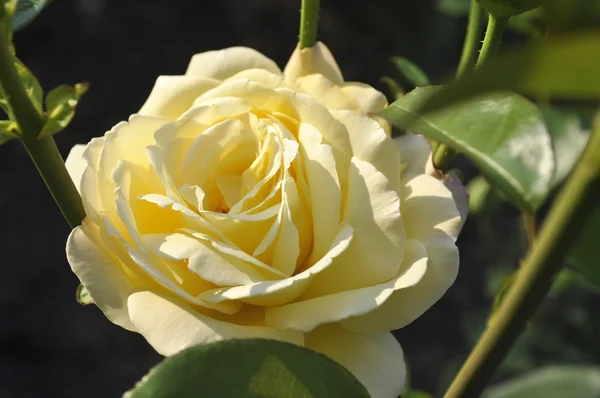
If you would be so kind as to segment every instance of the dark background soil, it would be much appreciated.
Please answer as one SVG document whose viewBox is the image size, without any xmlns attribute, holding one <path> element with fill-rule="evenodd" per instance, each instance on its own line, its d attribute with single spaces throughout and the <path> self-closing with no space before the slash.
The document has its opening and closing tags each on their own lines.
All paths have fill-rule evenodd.
<svg viewBox="0 0 600 398">
<path fill-rule="evenodd" d="M 181 74 L 194 53 L 236 45 L 254 47 L 283 65 L 296 45 L 300 0 L 229 0 L 219 1 L 173 0 L 118 1 L 114 0 L 56 0 L 31 25 L 16 34 L 16 52 L 37 76 L 46 90 L 63 83 L 90 82 L 90 90 L 81 103 L 74 122 L 55 139 L 64 156 L 75 143 L 85 143 L 92 137 L 100 135 L 139 109 L 159 74 Z M 69 230 L 19 143 L 12 142 L 0 148 L 0 397 L 118 397 L 161 359 L 140 336 L 126 331 L 108 322 L 97 308 L 79 306 L 74 299 L 78 280 L 71 272 L 65 258 L 64 247 Z M 347 80 L 365 81 L 384 91 L 379 79 L 382 75 L 396 75 L 388 59 L 393 55 L 403 55 L 417 62 L 432 76 L 439 78 L 450 73 L 458 61 L 465 21 L 437 13 L 431 0 L 323 0 L 320 37 L 334 53 Z M 460 326 L 461 314 L 476 306 L 486 306 L 482 293 L 482 271 L 488 262 L 473 225 L 469 222 L 460 240 L 462 263 L 458 280 L 445 297 L 420 319 L 397 333 L 410 365 L 414 386 L 432 392 L 437 391 L 444 368 L 467 350 Z"/>
</svg>

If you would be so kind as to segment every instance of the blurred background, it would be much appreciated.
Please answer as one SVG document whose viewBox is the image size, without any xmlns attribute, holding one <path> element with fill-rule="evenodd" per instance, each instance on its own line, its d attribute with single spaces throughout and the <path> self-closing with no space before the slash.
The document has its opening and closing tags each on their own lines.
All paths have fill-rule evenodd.
<svg viewBox="0 0 600 398">
<path fill-rule="evenodd" d="M 17 54 L 48 90 L 58 85 L 89 81 L 91 90 L 85 95 L 70 126 L 55 138 L 64 157 L 75 143 L 86 143 L 139 109 L 159 74 L 182 74 L 194 53 L 238 45 L 253 47 L 275 60 L 282 68 L 296 45 L 300 0 L 234 0 L 218 1 L 172 0 L 119 1 L 115 0 L 55 0 L 32 24 L 15 35 Z M 0 147 L 0 397 L 119 397 L 161 359 L 140 336 L 110 324 L 96 307 L 81 307 L 74 299 L 78 283 L 65 258 L 64 247 L 69 230 L 19 142 L 14 141 Z M 497 292 L 516 267 L 527 244 L 518 213 L 493 192 L 480 202 L 480 207 L 472 214 L 458 243 L 461 250 L 461 268 L 457 281 L 445 297 L 416 322 L 395 333 L 406 353 L 412 387 L 439 396 L 457 371 L 484 326 Z M 458 62 L 465 28 L 467 0 L 370 0 L 323 0 L 319 36 L 334 54 L 346 79 L 366 82 L 391 95 L 380 77 L 391 76 L 410 89 L 389 60 L 391 56 L 403 56 L 417 63 L 436 83 L 451 75 Z M 600 345 L 595 343 L 600 331 L 600 317 L 592 315 L 600 303 L 598 296 L 573 273 L 562 273 L 549 299 L 496 376 L 496 382 L 548 364 L 600 363 Z M 474 168 L 461 158 L 454 160 L 468 182 L 477 175 Z M 531 25 L 509 31 L 507 41 L 520 41 Z"/>
</svg>

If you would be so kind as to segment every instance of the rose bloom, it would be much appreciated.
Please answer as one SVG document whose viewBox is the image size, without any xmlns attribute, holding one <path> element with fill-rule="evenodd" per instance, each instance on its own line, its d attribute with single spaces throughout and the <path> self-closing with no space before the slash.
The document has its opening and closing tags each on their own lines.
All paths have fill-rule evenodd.
<svg viewBox="0 0 600 398">
<path fill-rule="evenodd" d="M 319 43 L 310 49 L 296 49 L 282 73 L 274 62 L 253 49 L 237 47 L 194 55 L 184 76 L 160 76 L 141 110 L 100 137 L 73 148 L 66 164 L 80 191 L 87 217 L 68 237 L 67 255 L 70 265 L 99 308 L 114 323 L 142 335 L 159 353 L 169 356 L 191 346 L 233 338 L 270 338 L 289 342 L 321 352 L 349 369 L 374 397 L 398 397 L 405 380 L 403 350 L 390 332 L 409 324 L 437 301 L 455 280 L 459 259 L 455 241 L 462 223 L 455 199 L 432 166 L 430 146 L 422 136 L 407 135 L 391 140 L 388 123 L 372 115 L 388 105 L 384 95 L 366 84 L 346 82 L 327 47 Z"/>
</svg>

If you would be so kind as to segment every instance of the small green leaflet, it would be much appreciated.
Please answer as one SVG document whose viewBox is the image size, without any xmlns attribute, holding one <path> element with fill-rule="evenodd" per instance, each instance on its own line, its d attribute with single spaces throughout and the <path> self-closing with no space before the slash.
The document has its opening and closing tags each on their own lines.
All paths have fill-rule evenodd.
<svg viewBox="0 0 600 398">
<path fill-rule="evenodd" d="M 396 67 L 404 77 L 414 85 L 418 87 L 419 86 L 425 86 L 430 85 L 430 80 L 423 70 L 414 63 L 406 58 L 402 57 L 392 57 L 391 60 Z"/>
<path fill-rule="evenodd" d="M 0 123 L 0 145 L 4 144 L 4 143 L 13 139 L 18 138 L 17 131 L 17 127 L 15 123 L 11 121 L 7 120 L 2 120 Z"/>
<path fill-rule="evenodd" d="M 72 87 L 66 85 L 62 85 L 54 89 L 48 93 L 45 103 L 47 120 L 40 135 L 41 138 L 52 135 L 64 129 L 70 122 L 73 118 L 75 113 L 75 109 L 82 95 L 88 90 L 88 83 L 79 83 Z"/>
<path fill-rule="evenodd" d="M 35 107 L 40 111 L 42 110 L 43 91 L 37 79 L 25 65 L 18 59 L 16 63 L 16 68 L 19 75 L 24 86 L 25 90 Z"/>
<path fill-rule="evenodd" d="M 87 289 L 81 284 L 77 287 L 76 292 L 76 301 L 80 304 L 86 306 L 84 305 L 89 305 L 94 303 L 94 302 Z"/>
<path fill-rule="evenodd" d="M 232 339 L 211 344 L 192 347 L 166 359 L 153 369 L 129 392 L 124 395 L 125 398 L 187 398 L 210 397 L 235 398 L 243 397 L 330 398 L 369 398 L 368 392 L 349 371 L 327 357 L 302 347 L 274 340 L 258 339 Z"/>
</svg>

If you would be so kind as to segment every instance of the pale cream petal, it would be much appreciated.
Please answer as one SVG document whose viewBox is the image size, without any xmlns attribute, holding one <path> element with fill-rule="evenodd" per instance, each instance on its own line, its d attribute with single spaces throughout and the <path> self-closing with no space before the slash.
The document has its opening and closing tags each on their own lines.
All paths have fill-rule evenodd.
<svg viewBox="0 0 600 398">
<path fill-rule="evenodd" d="M 347 93 L 339 86 L 335 84 L 324 76 L 320 74 L 312 74 L 310 75 L 302 76 L 296 79 L 304 91 L 315 98 L 330 110 L 352 110 L 359 111 L 361 107 L 351 94 Z"/>
<path fill-rule="evenodd" d="M 426 244 L 428 259 L 426 272 L 422 279 L 414 286 L 396 291 L 382 307 L 380 312 L 365 315 L 363 320 L 359 317 L 355 320 L 351 319 L 343 322 L 345 327 L 361 332 L 368 333 L 381 332 L 401 328 L 411 323 L 420 316 L 439 300 L 453 283 L 457 276 L 459 263 L 459 255 L 458 250 L 450 237 L 440 232 L 434 239 L 430 239 Z"/>
<path fill-rule="evenodd" d="M 350 247 L 313 281 L 306 293 L 307 297 L 318 297 L 338 292 L 376 285 L 390 280 L 398 275 L 405 244 L 405 233 L 400 212 L 400 198 L 387 178 L 369 163 L 353 158 L 350 173 L 347 198 L 343 221 L 349 223 L 355 229 L 355 236 Z"/>
<path fill-rule="evenodd" d="M 422 174 L 435 175 L 437 174 L 433 164 L 432 155 L 432 150 L 431 145 L 425 136 L 417 134 L 407 134 L 393 139 L 400 151 L 402 164 L 404 168 L 403 172 L 410 175 L 417 174 Z"/>
<path fill-rule="evenodd" d="M 330 111 L 312 97 L 308 95 L 296 92 L 284 88 L 280 88 L 275 90 L 288 100 L 288 102 L 292 104 L 298 115 L 297 121 L 307 123 L 315 127 L 322 135 L 324 139 L 323 143 L 332 147 L 335 160 L 337 173 L 343 192 L 345 187 L 348 177 L 348 170 L 352 153 L 352 147 L 350 141 L 348 132 L 344 125 L 332 116 Z M 342 197 L 346 193 L 342 192 Z"/>
<path fill-rule="evenodd" d="M 246 114 L 251 111 L 252 104 L 247 100 L 243 98 L 229 97 L 220 97 L 207 99 L 199 98 L 194 103 L 180 118 L 186 120 L 190 119 L 207 126 L 211 126 L 228 119 L 239 117 Z"/>
<path fill-rule="evenodd" d="M 191 60 L 185 75 L 190 75 L 202 77 L 207 77 L 222 80 L 226 79 L 246 69 L 264 69 L 274 74 L 281 75 L 282 73 L 278 66 L 273 61 L 254 49 L 243 47 L 231 47 L 225 49 L 205 52 L 194 55 Z"/>
<path fill-rule="evenodd" d="M 430 237 L 434 237 L 440 232 L 447 234 L 455 241 L 460 231 L 461 217 L 451 191 L 438 179 L 428 175 L 422 174 L 417 176 L 405 175 L 405 185 L 402 190 L 402 207 L 404 224 L 406 228 L 407 238 L 412 239 L 418 239 L 424 242 Z"/>
<path fill-rule="evenodd" d="M 100 153 L 98 163 L 98 188 L 101 198 L 101 202 L 104 209 L 109 211 L 114 208 L 115 195 L 114 194 L 115 187 L 112 178 L 112 174 L 120 160 L 126 161 L 134 168 L 141 170 L 150 170 L 150 163 L 147 156 L 146 147 L 154 142 L 154 133 L 161 127 L 167 123 L 169 123 L 169 119 L 163 118 L 133 115 L 128 122 L 122 122 L 118 124 L 105 134 L 104 144 Z"/>
<path fill-rule="evenodd" d="M 214 319 L 195 310 L 183 302 L 176 302 L 171 299 L 149 291 L 140 291 L 129 296 L 128 303 L 129 315 L 133 324 L 158 353 L 167 356 L 173 355 L 187 348 L 201 344 L 206 344 L 226 339 L 237 338 L 266 338 L 290 342 L 299 345 L 303 345 L 303 334 L 291 331 L 281 331 L 268 327 L 239 325 Z"/>
<path fill-rule="evenodd" d="M 193 304 L 216 310 L 228 314 L 237 313 L 241 307 L 241 303 L 231 302 L 223 305 L 202 301 L 190 294 L 191 289 L 202 291 L 210 287 L 207 283 L 197 276 L 184 270 L 183 272 L 177 265 L 170 264 L 154 254 L 138 232 L 138 222 L 135 217 L 130 204 L 132 198 L 130 190 L 132 175 L 128 163 L 121 161 L 113 174 L 116 186 L 115 193 L 116 197 L 115 206 L 120 220 L 126 229 L 128 238 L 121 242 L 131 258 L 147 276 L 157 284 L 181 298 Z"/>
<path fill-rule="evenodd" d="M 408 238 L 420 241 L 426 247 L 428 257 L 427 270 L 420 282 L 412 287 L 396 291 L 380 309 L 363 317 L 344 321 L 344 327 L 367 333 L 388 331 L 393 328 L 400 328 L 412 322 L 439 300 L 452 284 L 457 276 L 459 261 L 458 249 L 454 243 L 460 224 L 460 217 L 450 193 L 446 187 L 436 178 L 426 175 L 412 176 L 402 191 L 405 196 L 402 203 L 403 215 Z M 390 313 L 394 314 L 386 319 Z"/>
<path fill-rule="evenodd" d="M 83 157 L 84 152 L 87 146 L 85 145 L 78 144 L 73 146 L 67 157 L 65 161 L 65 166 L 70 176 L 73 181 L 79 192 L 81 192 L 81 188 L 80 188 L 82 176 L 85 170 L 88 165 L 88 161 Z"/>
<path fill-rule="evenodd" d="M 300 86 L 295 81 L 287 80 L 280 74 L 275 74 L 264 69 L 246 69 L 226 79 L 228 81 L 239 79 L 246 79 L 266 86 L 271 88 L 286 87 L 295 90 L 301 90 Z"/>
<path fill-rule="evenodd" d="M 253 107 L 270 112 L 279 112 L 295 118 L 296 112 L 287 99 L 278 92 L 278 90 L 285 90 L 296 91 L 285 88 L 280 88 L 274 89 L 247 79 L 238 79 L 230 81 L 224 82 L 217 87 L 205 93 L 198 98 L 195 103 L 199 105 L 221 98 L 240 98 L 250 103 Z"/>
<path fill-rule="evenodd" d="M 391 182 L 395 190 L 399 193 L 400 185 L 401 157 L 397 147 L 385 132 L 378 122 L 370 118 L 363 113 L 350 111 L 341 111 L 332 111 L 332 115 L 337 119 L 344 124 L 348 132 L 354 156 L 361 160 L 372 164 Z"/>
<path fill-rule="evenodd" d="M 314 242 L 313 251 L 308 262 L 312 264 L 325 255 L 338 230 L 341 216 L 341 187 L 336 171 L 335 161 L 331 146 L 322 143 L 322 135 L 314 126 L 301 122 L 298 134 L 304 160 L 306 179 L 310 197 L 309 202 L 312 208 Z"/>
<path fill-rule="evenodd" d="M 273 308 L 267 308 L 265 312 L 265 323 L 282 330 L 289 329 L 301 331 L 307 333 L 321 325 L 336 322 L 370 313 L 385 303 L 395 292 L 415 286 L 423 277 L 427 268 L 427 253 L 424 246 L 419 241 L 408 241 L 401 273 L 387 282 L 378 285 L 352 290 L 348 290 L 325 296 L 318 297 Z M 393 318 L 387 324 L 393 323 Z M 392 329 L 385 329 L 386 333 Z"/>
<path fill-rule="evenodd" d="M 78 188 L 82 197 L 83 206 L 87 216 L 97 224 L 101 225 L 101 217 L 100 215 L 103 210 L 101 200 L 98 184 L 98 166 L 100 154 L 105 141 L 104 137 L 94 137 L 87 145 L 82 155 L 87 162 L 88 166 L 83 173 Z"/>
<path fill-rule="evenodd" d="M 276 220 L 279 225 L 277 239 L 273 248 L 273 254 L 271 263 L 274 268 L 279 270 L 286 275 L 291 276 L 295 271 L 300 254 L 299 233 L 292 219 L 291 208 L 296 208 L 299 206 L 298 201 L 298 193 L 295 184 L 293 180 L 286 170 L 286 176 L 282 192 L 282 197 L 280 211 Z"/>
<path fill-rule="evenodd" d="M 448 252 L 449 258 L 441 257 L 436 255 L 432 256 L 428 253 L 424 244 L 416 240 L 408 240 L 403 267 L 411 266 L 411 264 L 426 263 L 426 272 L 417 283 L 402 289 L 395 289 L 375 310 L 360 316 L 352 317 L 341 322 L 344 327 L 357 332 L 370 334 L 377 333 L 384 333 L 404 327 L 419 316 L 442 296 L 454 279 L 452 263 L 458 261 L 457 253 Z M 450 245 L 451 241 L 447 238 L 446 242 Z"/>
<path fill-rule="evenodd" d="M 259 282 L 270 278 L 270 274 L 261 271 L 257 268 L 234 257 L 220 252 L 210 244 L 208 240 L 201 240 L 186 234 L 178 233 L 162 234 L 144 235 L 143 238 L 154 253 L 174 261 L 186 260 L 188 269 L 202 278 L 218 286 L 236 286 Z"/>
<path fill-rule="evenodd" d="M 321 42 L 317 42 L 313 47 L 301 49 L 297 47 L 291 56 L 283 72 L 287 79 L 294 80 L 300 77 L 316 73 L 321 74 L 337 85 L 342 85 L 344 81 L 342 74 L 333 56 L 327 46 Z"/>
<path fill-rule="evenodd" d="M 451 192 L 455 202 L 461 218 L 461 222 L 459 230 L 461 230 L 465 223 L 467 218 L 469 207 L 469 195 L 465 187 L 458 176 L 454 174 L 450 173 L 445 175 L 440 179 L 443 183 Z"/>
<path fill-rule="evenodd" d="M 388 105 L 385 95 L 367 84 L 358 82 L 349 82 L 343 84 L 341 87 L 343 91 L 352 96 L 357 102 L 364 113 L 375 113 L 379 112 Z"/>
<path fill-rule="evenodd" d="M 98 227 L 84 219 L 83 224 L 75 228 L 68 237 L 66 248 L 67 259 L 73 271 L 89 292 L 95 303 L 112 322 L 134 332 L 135 328 L 131 322 L 127 310 L 127 298 L 132 292 L 132 286 L 122 271 L 120 266 L 116 263 L 117 259 L 108 251 L 98 233 Z"/>
<path fill-rule="evenodd" d="M 242 286 L 215 290 L 206 292 L 199 297 L 210 302 L 220 302 L 226 300 L 241 300 L 247 303 L 260 306 L 272 306 L 281 305 L 287 303 L 301 295 L 314 278 L 319 273 L 331 265 L 335 258 L 345 251 L 352 240 L 353 234 L 352 228 L 348 225 L 342 224 L 338 234 L 332 243 L 330 249 L 326 255 L 311 267 L 304 271 L 292 277 L 277 281 L 264 282 Z"/>
<path fill-rule="evenodd" d="M 220 84 L 220 80 L 192 76 L 188 75 L 182 75 L 178 76 L 159 76 L 148 98 L 138 113 L 141 115 L 164 117 L 172 120 L 176 119 L 189 109 L 197 97 Z"/>
<path fill-rule="evenodd" d="M 365 386 L 372 398 L 394 398 L 399 397 L 405 382 L 406 374 L 406 367 L 404 361 L 402 348 L 391 333 L 387 333 L 379 335 L 364 335 L 346 330 L 338 325 L 323 325 L 311 333 L 305 335 L 305 347 L 324 354 L 345 367 Z"/>
</svg>

